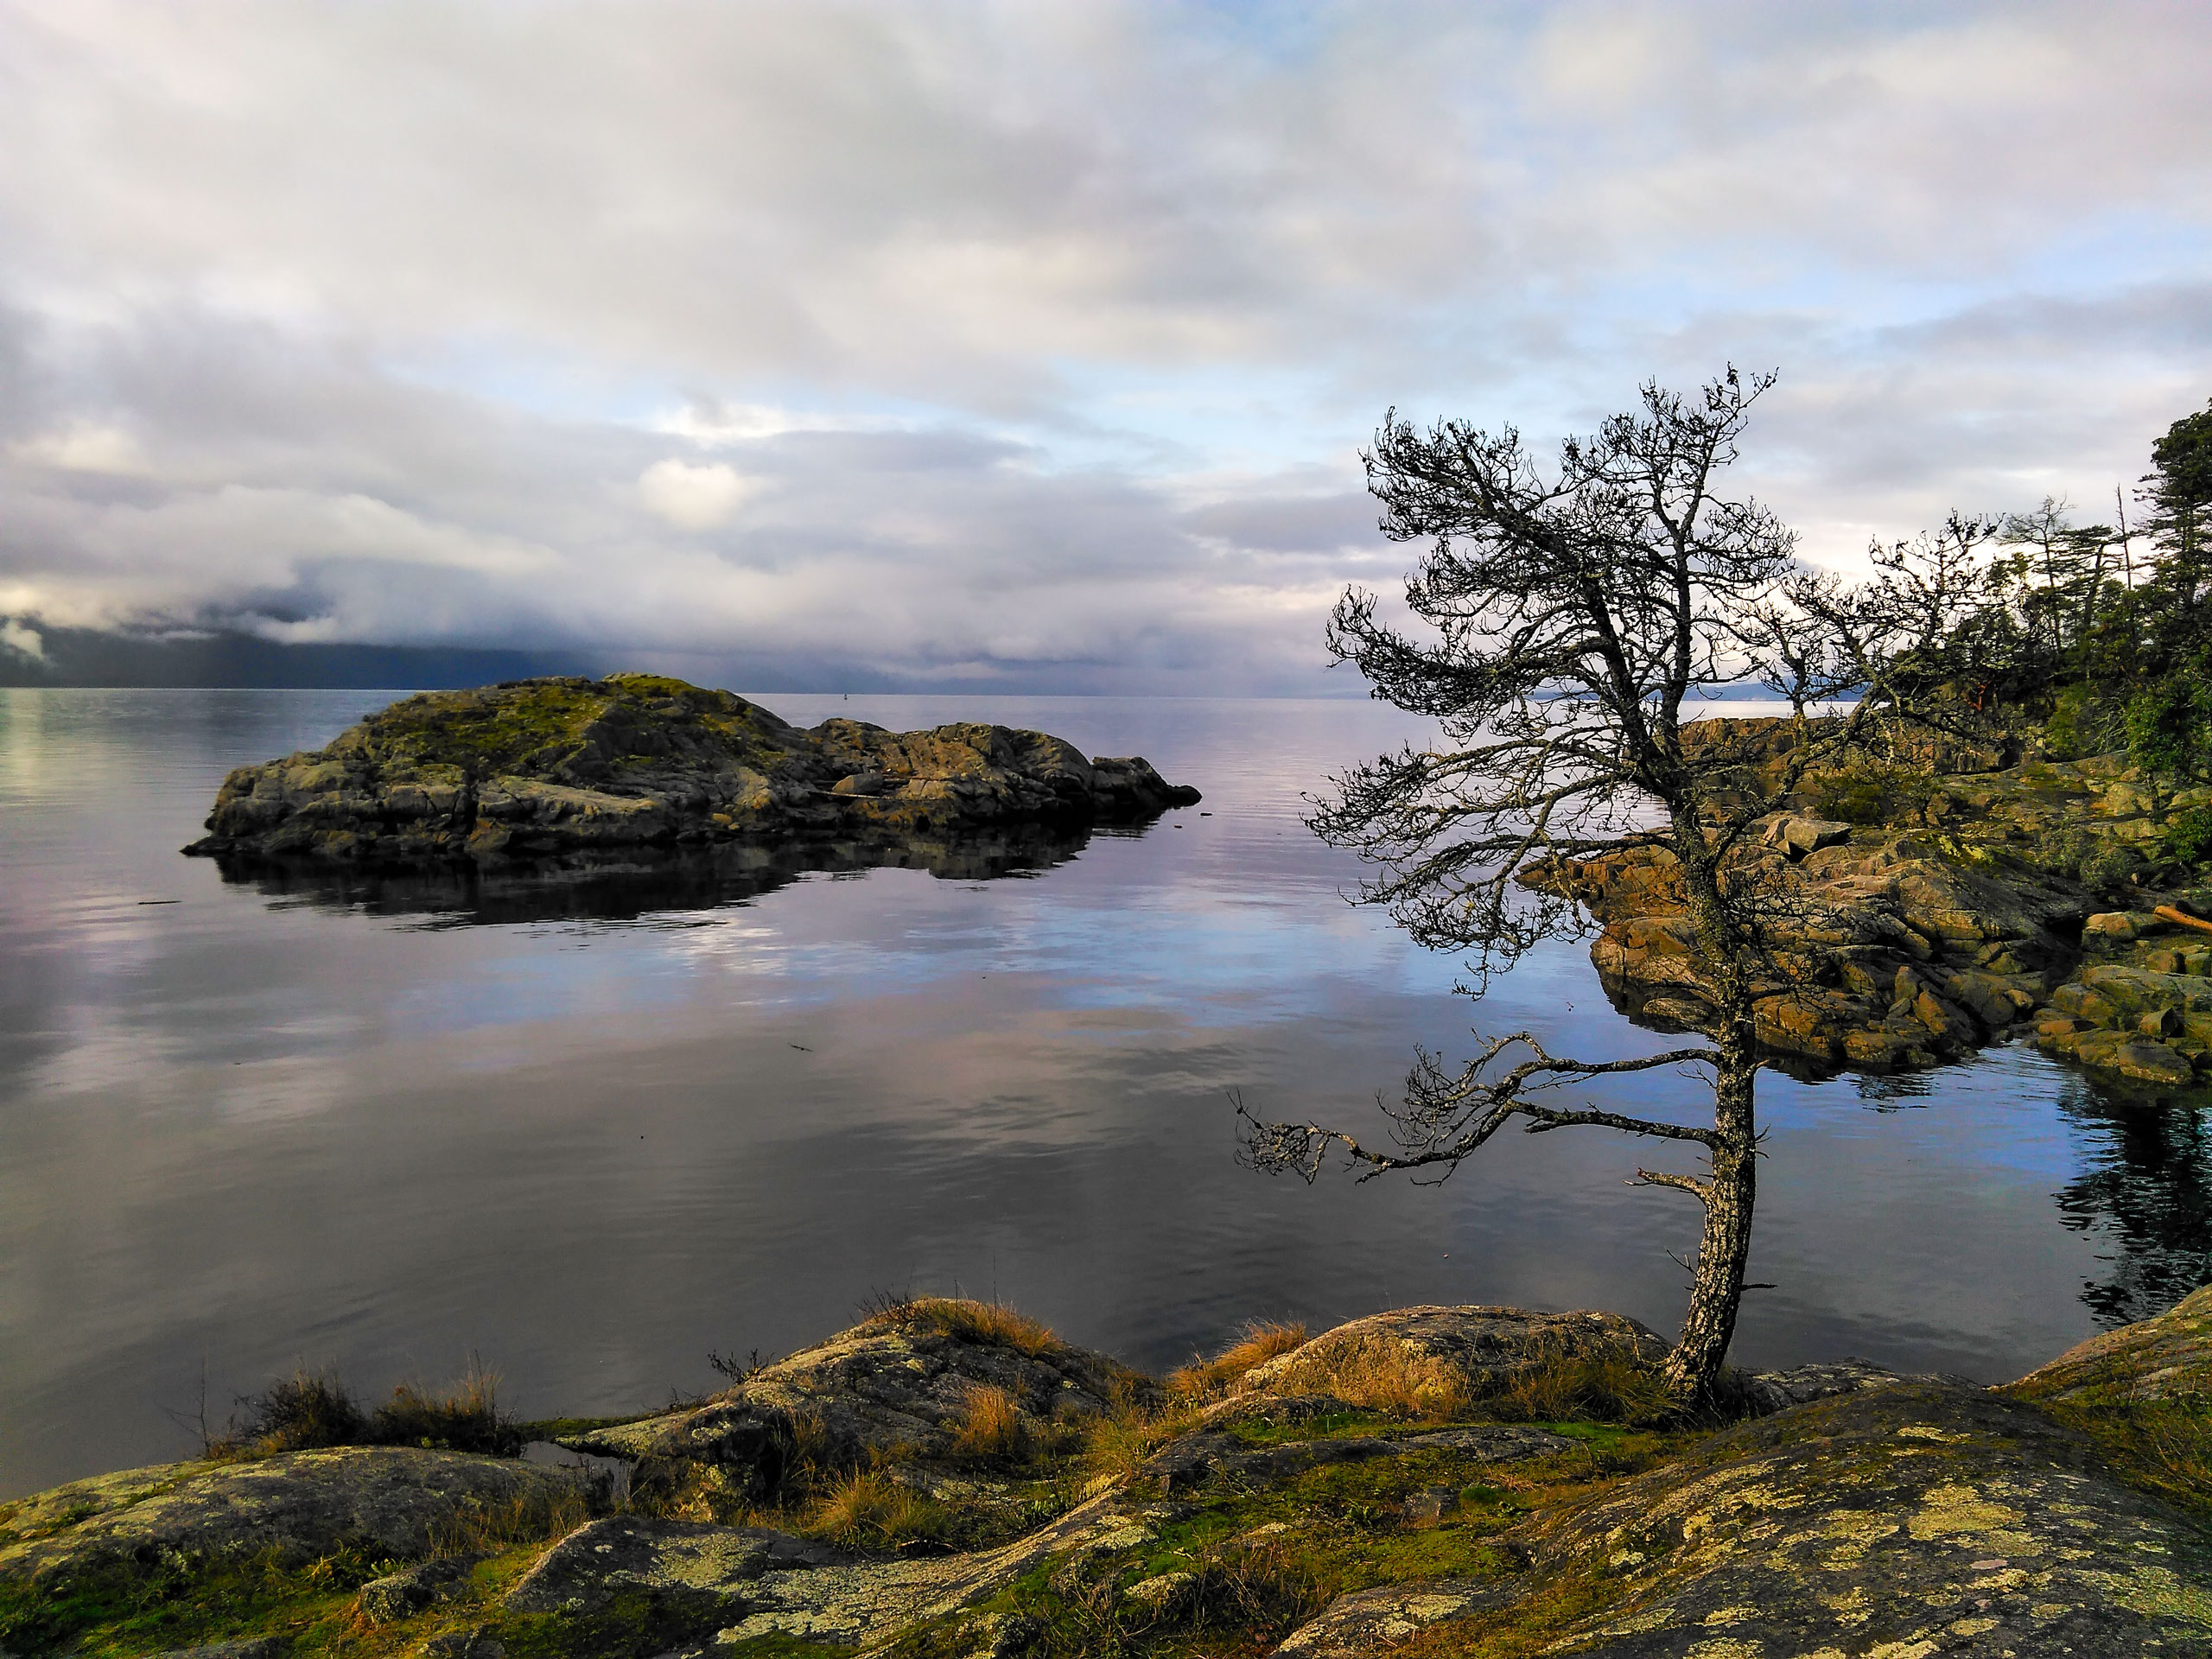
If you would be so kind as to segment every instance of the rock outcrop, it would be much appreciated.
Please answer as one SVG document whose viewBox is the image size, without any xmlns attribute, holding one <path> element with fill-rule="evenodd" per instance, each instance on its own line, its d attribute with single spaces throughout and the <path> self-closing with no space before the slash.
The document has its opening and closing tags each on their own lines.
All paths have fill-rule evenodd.
<svg viewBox="0 0 2212 1659">
<path fill-rule="evenodd" d="M 2162 1315 L 2095 1335 L 2007 1387 L 2012 1396 L 2039 1404 L 2095 1403 L 2118 1396 L 2136 1402 L 2202 1397 L 2212 1382 L 2212 1285 L 2197 1289 Z"/>
<path fill-rule="evenodd" d="M 1668 1344 L 1655 1332 L 1624 1316 L 1593 1312 L 1546 1313 L 1510 1307 L 1426 1306 L 1395 1310 L 1350 1321 L 1253 1369 L 1236 1385 L 1239 1395 L 1321 1394 L 1363 1407 L 1420 1406 L 1427 1402 L 1472 1403 L 1502 1392 L 1523 1375 L 1542 1364 L 1611 1355 L 1649 1363 L 1664 1356 Z"/>
<path fill-rule="evenodd" d="M 73 1572 L 111 1560 L 178 1558 L 204 1560 L 270 1557 L 283 1562 L 308 1561 L 351 1543 L 404 1561 L 429 1553 L 439 1529 L 469 1516 L 531 1505 L 581 1507 L 585 1491 L 579 1475 L 518 1461 L 415 1448 L 349 1446 L 289 1452 L 248 1463 L 161 1465 L 73 1482 L 0 1510 L 0 1580 L 33 1579 L 66 1567 Z"/>
<path fill-rule="evenodd" d="M 1073 825 L 1142 817 L 1198 799 L 1196 790 L 1166 784 L 1143 759 L 1087 759 L 1071 744 L 1044 734 L 969 722 L 902 734 L 843 718 L 801 731 L 745 698 L 661 677 L 629 674 L 513 682 L 475 690 L 418 694 L 367 717 L 323 748 L 234 771 L 220 788 L 203 838 L 184 850 L 231 860 L 304 859 L 372 866 L 490 863 L 621 849 L 847 836 L 923 836 L 1025 823 Z"/>
<path fill-rule="evenodd" d="M 1094 1418 L 1149 1383 L 1103 1354 L 1062 1343 L 1016 1314 L 973 1303 L 925 1299 L 899 1306 L 751 1375 L 739 1385 L 703 1405 L 563 1440 L 570 1450 L 659 1465 L 704 1465 L 743 1491 L 772 1492 L 795 1458 L 820 1467 L 855 1468 L 891 1458 L 939 1458 L 950 1448 L 980 1389 L 1000 1389 L 1017 1409 L 1039 1422 Z"/>
<path fill-rule="evenodd" d="M 857 1651 L 1017 1658 L 1103 1650 L 1273 1652 L 1305 1659 L 1367 1659 L 1429 1633 L 1427 1651 L 1579 1654 L 1630 1659 L 1974 1655 L 2096 1659 L 2212 1652 L 2212 1544 L 2200 1522 L 2212 1491 L 2160 1441 L 2156 1480 L 2079 1426 L 2106 1401 L 2152 1401 L 2175 1430 L 2212 1378 L 2212 1287 L 2156 1319 L 2096 1338 L 2001 1390 L 1846 1362 L 1762 1376 L 1750 1391 L 1770 1414 L 1722 1428 L 1484 1420 L 1530 1376 L 1649 1362 L 1659 1339 L 1619 1316 L 1478 1306 L 1412 1308 L 1351 1322 L 1246 1374 L 1243 1387 L 1114 1473 L 1075 1460 L 1032 1468 L 1059 1497 L 1044 1519 L 996 1548 L 915 1553 L 823 1541 L 818 1497 L 779 1512 L 793 1531 L 632 1509 L 512 1538 L 514 1503 L 575 1497 L 571 1478 L 495 1459 L 385 1449 L 284 1454 L 257 1464 L 137 1471 L 0 1506 L 0 1638 L 17 1655 L 146 1649 L 141 1630 L 99 1623 L 181 1606 L 207 1659 L 264 1659 L 327 1647 L 331 1633 L 445 1659 Z M 1148 1433 L 1132 1375 L 999 1308 L 912 1302 L 752 1377 L 704 1413 L 748 1404 L 817 1425 L 814 1452 L 836 1442 L 868 1461 L 853 1482 L 950 1492 L 955 1411 L 989 1388 L 1036 1417 L 1072 1394 Z M 690 1412 L 599 1433 L 591 1444 L 643 1461 L 722 1447 L 713 1419 Z M 258 1575 L 237 1610 L 213 1606 L 197 1574 L 224 1567 Z M 341 1549 L 372 1565 L 355 1593 L 327 1588 Z M 128 1571 L 106 1605 L 84 1591 L 102 1565 Z M 458 1516 L 507 1513 L 510 1529 L 454 1529 Z M 1415 1399 L 1421 1381 L 1449 1384 L 1448 1402 Z M 293 1611 L 271 1630 L 259 1597 Z"/>
<path fill-rule="evenodd" d="M 2207 894 L 2141 893 L 2131 912 L 2115 912 L 2053 852 L 2070 847 L 2077 868 L 2128 857 L 2161 836 L 2161 813 L 2144 780 L 2113 755 L 2069 763 L 2018 758 L 2018 744 L 1945 747 L 1939 772 L 1902 802 L 1853 796 L 1853 774 L 1815 774 L 1764 818 L 1736 861 L 1737 877 L 1768 894 L 1771 972 L 1758 993 L 1758 1036 L 1763 1046 L 1821 1069 L 1910 1070 L 1959 1058 L 1990 1040 L 2034 1031 L 2043 1045 L 2126 1084 L 2177 1090 L 2204 1081 L 2212 1064 L 2212 937 L 2154 907 L 2207 908 Z M 1610 1000 L 1634 1020 L 1667 1030 L 1705 1029 L 1715 997 L 1681 904 L 1670 853 L 1643 847 L 1583 860 L 1547 860 L 1523 873 L 1529 885 L 1578 899 L 1601 928 L 1590 952 Z M 1752 779 L 1777 760 L 1790 741 L 1787 723 L 1732 720 L 1695 725 L 1723 727 Z M 1847 798 L 1872 822 L 1849 823 L 1823 814 L 1823 801 Z"/>
<path fill-rule="evenodd" d="M 1527 1592 L 1571 1582 L 1600 1606 L 1570 1624 L 1548 1650 L 1622 1659 L 1676 1659 L 1683 1654 L 2066 1654 L 2090 1659 L 2204 1651 L 2212 1643 L 2212 1548 L 2190 1518 L 2115 1481 L 2086 1441 L 2022 1404 L 1959 1385 L 1904 1383 L 1802 1406 L 1719 1437 L 1682 1460 L 1631 1479 L 1592 1506 L 1532 1525 L 1524 1535 L 1537 1556 Z"/>
</svg>

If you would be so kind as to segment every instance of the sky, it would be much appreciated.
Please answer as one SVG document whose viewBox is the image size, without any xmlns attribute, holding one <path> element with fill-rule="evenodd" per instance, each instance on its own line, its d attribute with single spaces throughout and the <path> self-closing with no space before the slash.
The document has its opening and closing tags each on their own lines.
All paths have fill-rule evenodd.
<svg viewBox="0 0 2212 1659">
<path fill-rule="evenodd" d="M 0 3 L 0 652 L 33 659 L 54 629 L 558 651 L 728 684 L 1267 696 L 1357 693 L 1349 669 L 1326 672 L 1321 623 L 1346 583 L 1388 588 L 1413 558 L 1377 533 L 1357 454 L 1385 411 L 1517 427 L 1543 450 L 1633 402 L 1643 378 L 1689 389 L 1727 365 L 1780 370 L 1733 476 L 1797 528 L 1807 562 L 1849 568 L 1868 542 L 2058 494 L 2103 521 L 2158 432 L 2212 397 L 2212 11 L 2202 4 L 1330 4 L 844 3 Z"/>
</svg>

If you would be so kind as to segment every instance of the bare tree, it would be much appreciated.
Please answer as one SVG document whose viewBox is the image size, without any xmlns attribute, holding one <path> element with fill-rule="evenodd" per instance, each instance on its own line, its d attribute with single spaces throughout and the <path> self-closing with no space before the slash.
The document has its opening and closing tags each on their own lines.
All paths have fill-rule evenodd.
<svg viewBox="0 0 2212 1659">
<path fill-rule="evenodd" d="M 1583 930 L 1573 897 L 1540 875 L 1549 861 L 1643 847 L 1669 856 L 1713 1011 L 1707 1044 L 1602 1063 L 1554 1055 L 1529 1032 L 1489 1039 L 1462 1069 L 1420 1053 L 1383 1147 L 1321 1123 L 1265 1122 L 1243 1110 L 1246 1161 L 1313 1179 L 1336 1153 L 1364 1174 L 1421 1170 L 1441 1180 L 1510 1122 L 1534 1134 L 1592 1126 L 1703 1152 L 1702 1171 L 1638 1169 L 1636 1180 L 1694 1196 L 1704 1213 L 1688 1313 L 1663 1370 L 1678 1398 L 1702 1398 L 1719 1376 L 1743 1291 L 1756 1193 L 1757 1001 L 1776 992 L 1770 926 L 1791 896 L 1776 888 L 1770 861 L 1747 857 L 1751 826 L 1811 768 L 1866 738 L 1878 712 L 1898 706 L 1901 643 L 1941 641 L 1970 583 L 1948 535 L 1880 553 L 1891 563 L 1873 587 L 1851 590 L 1796 569 L 1793 533 L 1762 505 L 1719 493 L 1753 404 L 1775 381 L 1732 369 L 1690 397 L 1643 385 L 1640 406 L 1561 446 L 1555 470 L 1542 470 L 1510 426 L 1495 435 L 1450 421 L 1421 432 L 1390 412 L 1363 461 L 1390 539 L 1428 543 L 1404 596 L 1420 631 L 1386 620 L 1375 594 L 1348 590 L 1330 621 L 1329 648 L 1370 678 L 1374 696 L 1436 719 L 1444 741 L 1348 769 L 1309 822 L 1320 835 L 1378 865 L 1361 897 L 1386 906 L 1419 942 L 1471 951 L 1476 995 L 1539 939 Z M 1542 1097 L 1548 1091 L 1602 1077 L 1687 1065 L 1710 1071 L 1711 1119 L 1681 1123 Z M 1700 698 L 1752 677 L 1793 704 L 1793 742 L 1778 755 L 1755 734 L 1696 724 Z M 1824 703 L 1863 690 L 1846 715 L 1823 715 Z M 1764 762 L 1763 787 L 1749 787 L 1751 761 Z M 1978 543 L 1993 526 L 1961 524 Z"/>
</svg>

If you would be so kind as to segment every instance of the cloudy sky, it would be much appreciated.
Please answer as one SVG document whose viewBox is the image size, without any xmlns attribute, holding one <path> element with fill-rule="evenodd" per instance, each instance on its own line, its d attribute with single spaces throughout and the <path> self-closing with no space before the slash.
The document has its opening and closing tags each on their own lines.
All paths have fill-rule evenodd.
<svg viewBox="0 0 2212 1659">
<path fill-rule="evenodd" d="M 2212 9 L 2200 4 L 1987 5 L 848 3 L 0 3 L 0 650 L 35 650 L 41 628 L 245 629 L 274 639 L 555 647 L 762 690 L 850 673 L 871 683 L 1172 692 L 1324 692 L 1319 619 L 1345 582 L 1387 582 L 1408 556 L 1376 536 L 1355 454 L 1385 409 L 1516 424 L 1546 443 L 1629 402 L 1644 375 L 1688 386 L 1728 362 L 1783 370 L 1738 472 L 1830 563 L 1961 508 L 2004 510 L 2063 493 L 2100 518 L 2160 430 L 2212 393 Z"/>
</svg>

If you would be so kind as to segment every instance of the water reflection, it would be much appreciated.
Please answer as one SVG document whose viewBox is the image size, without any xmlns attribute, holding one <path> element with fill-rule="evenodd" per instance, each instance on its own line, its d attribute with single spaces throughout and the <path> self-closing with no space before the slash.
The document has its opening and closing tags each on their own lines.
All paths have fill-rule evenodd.
<svg viewBox="0 0 2212 1659">
<path fill-rule="evenodd" d="M 2054 1196 L 2065 1228 L 2089 1237 L 2109 1271 L 2084 1283 L 2081 1298 L 2101 1325 L 2113 1326 L 2155 1315 L 2212 1278 L 2212 1147 L 2200 1109 L 2183 1103 L 2130 1099 L 2105 1094 L 2077 1077 L 2070 1080 L 2057 1105 L 2082 1147 L 2084 1169 Z"/>
<path fill-rule="evenodd" d="M 949 881 L 983 881 L 1040 874 L 1077 856 L 1094 831 L 1037 825 L 1017 825 L 931 836 L 894 833 L 694 849 L 638 849 L 582 853 L 490 868 L 456 865 L 412 870 L 361 868 L 300 861 L 218 861 L 225 884 L 252 887 L 276 905 L 423 919 L 423 927 L 442 927 L 593 920 L 629 921 L 664 912 L 706 912 L 749 901 L 812 874 L 849 874 L 876 869 L 914 869 Z M 1115 826 L 1095 834 L 1141 836 L 1142 827 Z"/>
</svg>

